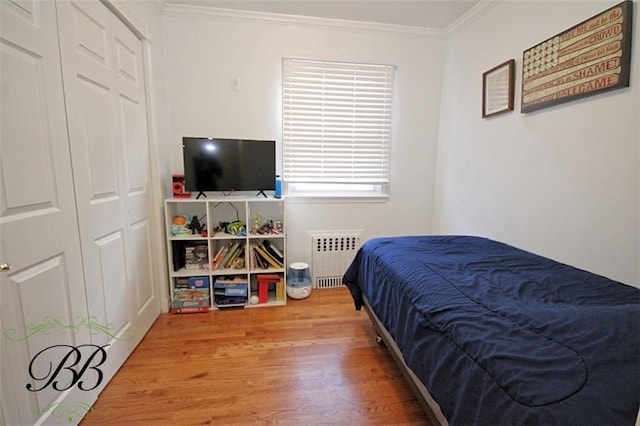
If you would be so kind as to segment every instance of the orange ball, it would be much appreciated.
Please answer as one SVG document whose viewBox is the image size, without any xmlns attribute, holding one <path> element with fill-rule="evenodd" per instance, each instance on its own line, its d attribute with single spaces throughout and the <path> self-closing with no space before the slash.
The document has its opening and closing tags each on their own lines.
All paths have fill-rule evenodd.
<svg viewBox="0 0 640 426">
<path fill-rule="evenodd" d="M 187 221 L 186 217 L 182 216 L 175 216 L 173 220 L 173 225 L 182 226 L 186 225 Z"/>
</svg>

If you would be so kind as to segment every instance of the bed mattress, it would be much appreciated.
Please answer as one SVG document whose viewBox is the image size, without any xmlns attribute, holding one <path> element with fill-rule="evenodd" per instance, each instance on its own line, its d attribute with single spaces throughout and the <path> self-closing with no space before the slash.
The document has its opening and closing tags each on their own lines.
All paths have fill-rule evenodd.
<svg viewBox="0 0 640 426">
<path fill-rule="evenodd" d="M 405 362 L 420 379 L 437 402 L 451 425 L 634 425 L 640 400 L 640 289 L 488 239 L 468 236 L 412 236 L 395 238 L 377 238 L 364 243 L 343 278 L 353 297 L 356 309 L 361 309 L 364 295 L 402 352 Z"/>
</svg>

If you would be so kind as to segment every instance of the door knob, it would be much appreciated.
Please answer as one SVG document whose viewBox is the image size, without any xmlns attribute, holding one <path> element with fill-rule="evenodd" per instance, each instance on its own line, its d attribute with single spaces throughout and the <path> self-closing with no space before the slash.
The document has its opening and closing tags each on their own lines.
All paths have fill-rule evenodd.
<svg viewBox="0 0 640 426">
<path fill-rule="evenodd" d="M 12 268 L 9 267 L 11 266 L 9 262 L 1 262 L 0 265 L 0 271 L 5 272 L 3 271 L 8 271 Z"/>
</svg>

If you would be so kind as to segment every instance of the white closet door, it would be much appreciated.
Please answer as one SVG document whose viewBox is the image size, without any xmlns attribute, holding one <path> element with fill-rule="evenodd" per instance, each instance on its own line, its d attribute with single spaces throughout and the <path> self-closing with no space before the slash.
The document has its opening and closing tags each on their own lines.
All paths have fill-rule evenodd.
<svg viewBox="0 0 640 426">
<path fill-rule="evenodd" d="M 121 142 L 124 147 L 124 172 L 123 179 L 127 210 L 125 221 L 128 231 L 128 284 L 130 288 L 130 314 L 136 322 L 135 327 L 140 339 L 160 314 L 160 296 L 154 283 L 158 282 L 158 267 L 154 265 L 152 253 L 158 253 L 157 247 L 153 247 L 154 233 L 160 229 L 153 229 L 153 201 L 151 180 L 149 135 L 147 129 L 147 117 L 142 43 L 133 34 L 121 21 L 112 16 L 112 35 L 118 105 L 118 114 L 121 132 Z"/>
<path fill-rule="evenodd" d="M 55 390 L 51 385 L 39 391 L 43 383 L 33 380 L 29 374 L 29 362 L 43 349 L 56 345 L 77 345 L 89 341 L 88 328 L 81 325 L 87 318 L 87 314 L 65 113 L 59 54 L 55 3 L 46 1 L 0 1 L 0 98 L 0 263 L 10 263 L 10 268 L 0 272 L 0 399 L 4 421 L 8 425 L 27 425 L 49 416 L 57 406 L 56 416 L 67 409 L 59 403 L 69 393 Z M 46 353 L 39 359 L 45 363 L 57 363 L 54 353 Z M 73 398 L 68 398 L 66 407 L 76 408 Z M 56 418 L 59 423 L 66 423 L 66 418 Z M 88 397 L 81 392 L 79 398 Z"/>
<path fill-rule="evenodd" d="M 89 314 L 110 328 L 108 333 L 97 333 L 91 336 L 93 344 L 107 345 L 108 360 L 104 368 L 108 380 L 121 365 L 146 332 L 160 312 L 159 302 L 153 286 L 154 278 L 151 259 L 151 197 L 149 189 L 149 153 L 141 42 L 100 1 L 60 1 L 58 13 L 62 60 L 73 167 Z"/>
</svg>

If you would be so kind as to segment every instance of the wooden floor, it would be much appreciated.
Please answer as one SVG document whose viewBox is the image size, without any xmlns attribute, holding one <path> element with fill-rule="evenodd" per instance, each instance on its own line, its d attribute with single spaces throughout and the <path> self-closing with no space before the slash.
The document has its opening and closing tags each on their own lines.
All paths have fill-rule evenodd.
<svg viewBox="0 0 640 426">
<path fill-rule="evenodd" d="M 365 311 L 356 311 L 346 288 L 315 290 L 308 299 L 291 300 L 283 307 L 214 311 L 204 314 L 178 315 L 162 314 L 143 340 L 105 389 L 81 425 L 179 425 L 278 424 L 303 425 L 429 425 L 427 418 L 386 348 L 377 344 L 372 324 Z"/>
</svg>

